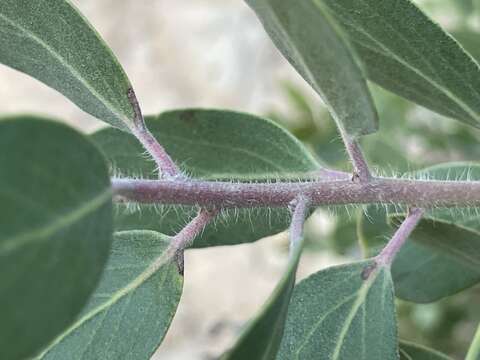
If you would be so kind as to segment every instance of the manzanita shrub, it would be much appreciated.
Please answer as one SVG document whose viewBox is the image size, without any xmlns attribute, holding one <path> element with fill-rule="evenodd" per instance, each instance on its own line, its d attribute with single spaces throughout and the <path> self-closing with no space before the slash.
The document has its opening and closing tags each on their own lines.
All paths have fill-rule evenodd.
<svg viewBox="0 0 480 360">
<path fill-rule="evenodd" d="M 480 128 L 480 66 L 454 39 L 408 0 L 247 0 L 279 50 L 323 100 L 336 123 L 354 170 L 350 173 L 323 167 L 302 143 L 274 122 L 252 115 L 230 111 L 196 109 L 176 110 L 144 118 L 129 80 L 114 55 L 83 16 L 66 0 L 0 0 L 0 62 L 38 79 L 58 91 L 87 112 L 112 126 L 87 136 L 57 122 L 33 116 L 14 116 L 0 120 L 0 359 L 148 359 L 161 344 L 181 299 L 185 249 L 247 243 L 289 228 L 290 256 L 285 272 L 269 299 L 243 330 L 235 344 L 223 354 L 222 359 L 274 359 L 437 360 L 449 358 L 436 351 L 398 338 L 394 297 L 418 303 L 433 302 L 480 283 L 480 225 L 476 207 L 480 205 L 480 163 L 445 163 L 397 178 L 377 175 L 368 165 L 359 144 L 359 137 L 378 131 L 377 111 L 367 84 L 368 80 L 413 102 L 474 127 Z M 371 208 L 359 233 L 366 259 L 321 270 L 295 285 L 295 274 L 302 254 L 304 221 L 315 207 L 353 205 Z M 476 335 L 466 358 L 480 360 L 480 334 Z M 378 241 L 382 234 L 391 233 L 390 242 Z M 186 216 L 192 219 L 185 227 L 180 224 Z M 388 223 L 401 224 L 393 231 Z"/>
</svg>

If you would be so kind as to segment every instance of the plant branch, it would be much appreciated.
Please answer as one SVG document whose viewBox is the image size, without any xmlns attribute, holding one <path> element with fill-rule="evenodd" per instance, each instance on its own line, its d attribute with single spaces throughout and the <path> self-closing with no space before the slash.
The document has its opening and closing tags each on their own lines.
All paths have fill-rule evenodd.
<svg viewBox="0 0 480 360">
<path fill-rule="evenodd" d="M 376 263 L 380 265 L 384 265 L 389 266 L 391 265 L 396 255 L 399 251 L 420 221 L 424 213 L 424 209 L 415 208 L 410 210 L 406 218 L 397 230 L 392 238 L 387 245 L 382 251 L 376 258 Z"/>
<path fill-rule="evenodd" d="M 364 156 L 358 141 L 349 137 L 348 135 L 342 133 L 342 138 L 344 142 L 347 152 L 351 160 L 354 170 L 354 179 L 358 179 L 361 183 L 369 182 L 372 178 L 372 176 L 368 166 L 368 164 Z"/>
<path fill-rule="evenodd" d="M 396 204 L 422 208 L 466 206 L 480 206 L 480 182 L 456 181 L 434 181 L 410 180 L 387 178 L 373 178 L 369 183 L 360 183 L 347 180 L 297 182 L 261 183 L 238 183 L 192 180 L 152 180 L 112 179 L 112 186 L 118 202 L 160 203 L 164 204 L 195 205 L 218 208 L 285 207 L 300 194 L 309 197 L 313 206 L 328 205 L 367 204 Z"/>
<path fill-rule="evenodd" d="M 173 236 L 167 253 L 176 260 L 180 273 L 183 274 L 184 268 L 184 262 L 183 258 L 184 250 L 190 246 L 196 238 L 209 222 L 211 222 L 219 212 L 218 210 L 213 210 L 201 209 L 195 218 L 190 221 L 180 232 Z"/>
<path fill-rule="evenodd" d="M 145 123 L 143 115 L 134 91 L 131 87 L 127 94 L 134 111 L 134 125 L 131 129 L 132 133 L 140 142 L 146 150 L 153 158 L 162 177 L 171 178 L 176 178 L 182 175 L 181 174 L 178 168 L 166 151 L 162 146 L 155 138 L 148 129 Z"/>
<path fill-rule="evenodd" d="M 308 211 L 310 200 L 309 198 L 302 195 L 299 195 L 290 205 L 291 208 L 293 208 L 293 213 L 290 227 L 289 231 L 290 243 L 290 256 L 293 256 L 295 250 L 299 244 L 301 239 L 303 235 L 303 230 L 307 211 Z"/>
</svg>

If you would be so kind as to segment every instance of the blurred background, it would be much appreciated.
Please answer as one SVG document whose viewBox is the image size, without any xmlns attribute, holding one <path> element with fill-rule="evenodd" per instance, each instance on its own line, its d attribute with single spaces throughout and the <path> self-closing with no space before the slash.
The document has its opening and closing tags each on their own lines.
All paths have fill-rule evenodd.
<svg viewBox="0 0 480 360">
<path fill-rule="evenodd" d="M 286 127 L 309 147 L 324 164 L 340 169 L 348 169 L 348 163 L 333 122 L 318 98 L 277 52 L 250 9 L 240 0 L 75 0 L 73 1 L 113 49 L 134 85 L 145 114 L 154 114 L 169 109 L 189 107 L 229 108 L 267 116 Z M 281 234 L 249 245 L 189 251 L 186 257 L 185 289 L 176 317 L 164 343 L 153 359 L 213 359 L 230 346 L 243 325 L 261 306 L 280 277 L 287 259 L 287 239 Z M 414 105 L 371 84 L 371 88 L 380 114 L 380 132 L 364 138 L 362 142 L 369 161 L 382 174 L 398 174 L 440 162 L 480 159 L 480 132 Z M 401 336 L 444 351 L 457 359 L 462 359 L 480 316 L 480 286 L 433 304 L 421 305 L 400 302 L 398 310 Z M 342 263 L 363 256 L 357 240 L 362 211 L 354 208 L 319 209 L 308 222 L 306 251 L 301 264 L 299 279 L 326 266 Z M 33 79 L 0 65 L 0 114 L 37 113 L 52 116 L 86 132 L 91 132 L 102 126 L 100 122 L 82 112 L 62 96 Z M 419 6 L 451 32 L 472 55 L 480 60 L 480 0 L 417 0 Z"/>
</svg>

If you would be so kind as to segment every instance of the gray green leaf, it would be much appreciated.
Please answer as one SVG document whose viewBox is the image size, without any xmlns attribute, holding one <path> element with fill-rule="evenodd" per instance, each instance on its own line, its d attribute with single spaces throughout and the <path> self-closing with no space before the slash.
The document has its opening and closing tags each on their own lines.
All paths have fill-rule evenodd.
<svg viewBox="0 0 480 360">
<path fill-rule="evenodd" d="M 400 360 L 451 360 L 451 358 L 439 352 L 420 345 L 404 341 L 400 341 Z"/>
<path fill-rule="evenodd" d="M 339 29 L 324 8 L 320 1 L 312 0 L 300 0 L 293 2 L 281 0 L 246 0 L 247 4 L 255 11 L 272 40 L 285 57 L 300 74 L 323 99 L 333 117 L 342 131 L 353 137 L 364 135 L 375 132 L 378 126 L 377 114 L 363 74 L 346 40 Z"/>
<path fill-rule="evenodd" d="M 24 117 L 1 119 L 0 125 L 0 230 L 0 359 L 23 359 L 39 350 L 70 324 L 81 310 L 96 286 L 106 261 L 112 237 L 112 197 L 107 167 L 104 157 L 87 138 L 64 125 L 38 118 Z"/>
<path fill-rule="evenodd" d="M 389 270 L 382 267 L 372 270 L 373 261 L 369 260 L 330 268 L 319 272 L 300 282 L 295 288 L 288 313 L 285 332 L 278 359 L 324 359 L 367 360 L 373 359 L 398 360 L 398 345 L 394 303 L 393 286 Z"/>
<path fill-rule="evenodd" d="M 365 67 L 369 78 L 385 88 L 421 105 L 442 114 L 462 121 L 480 128 L 480 69 L 478 65 L 449 34 L 431 20 L 409 0 L 384 0 L 380 2 L 376 0 L 321 0 L 346 31 Z"/>
<path fill-rule="evenodd" d="M 183 276 L 179 274 L 177 265 L 162 256 L 169 243 L 169 238 L 159 233 L 147 231 L 118 232 L 115 236 L 109 260 L 100 283 L 83 312 L 74 324 L 61 335 L 40 354 L 37 359 L 81 360 L 100 359 L 106 360 L 127 359 L 148 359 L 160 344 L 176 311 L 183 287 Z"/>
<path fill-rule="evenodd" d="M 196 178 L 215 180 L 220 179 L 235 181 L 276 181 L 286 178 L 295 180 L 310 173 L 310 177 L 321 167 L 298 140 L 273 122 L 250 115 L 228 111 L 191 109 L 174 111 L 147 117 L 146 122 L 152 133 L 163 145 L 177 164 L 180 164 L 184 172 Z M 195 247 L 236 244 L 250 242 L 283 230 L 288 226 L 289 220 L 288 212 L 284 210 L 259 209 L 251 211 L 228 212 L 206 228 L 194 243 Z M 109 127 L 93 134 L 92 138 L 104 152 L 111 163 L 113 173 L 136 177 L 155 178 L 155 164 L 143 155 L 144 151 L 133 136 Z M 120 204 L 117 208 L 116 230 L 147 229 L 174 234 L 196 210 L 191 208 L 179 207 L 168 207 L 161 209 L 144 205 L 137 209 L 129 209 Z"/>
<path fill-rule="evenodd" d="M 134 112 L 127 95 L 131 85 L 124 72 L 111 51 L 87 21 L 68 0 L 44 0 L 40 1 L 22 0 L 2 0 L 0 11 L 0 62 L 15 69 L 25 73 L 39 80 L 63 94 L 83 110 L 100 119 L 123 130 L 127 130 L 133 124 Z"/>
</svg>

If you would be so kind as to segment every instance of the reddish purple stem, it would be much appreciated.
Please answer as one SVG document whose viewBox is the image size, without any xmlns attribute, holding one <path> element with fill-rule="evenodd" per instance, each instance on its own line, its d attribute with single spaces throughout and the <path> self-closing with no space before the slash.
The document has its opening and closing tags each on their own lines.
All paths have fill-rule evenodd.
<svg viewBox="0 0 480 360">
<path fill-rule="evenodd" d="M 368 183 L 361 183 L 347 180 L 297 182 L 263 183 L 238 183 L 192 180 L 152 180 L 112 179 L 112 185 L 118 201 L 129 201 L 143 203 L 156 203 L 186 205 L 195 205 L 219 208 L 285 207 L 301 194 L 310 198 L 312 206 L 329 205 L 366 204 L 398 204 L 414 207 L 425 208 L 439 206 L 445 207 L 462 206 L 480 206 L 480 181 L 429 181 L 382 178 L 373 178 Z"/>
<path fill-rule="evenodd" d="M 392 263 L 397 253 L 398 253 L 421 219 L 424 213 L 423 209 L 415 208 L 410 210 L 409 214 L 397 230 L 392 238 L 387 245 L 382 251 L 376 258 L 376 264 L 381 265 L 390 266 Z"/>
</svg>

